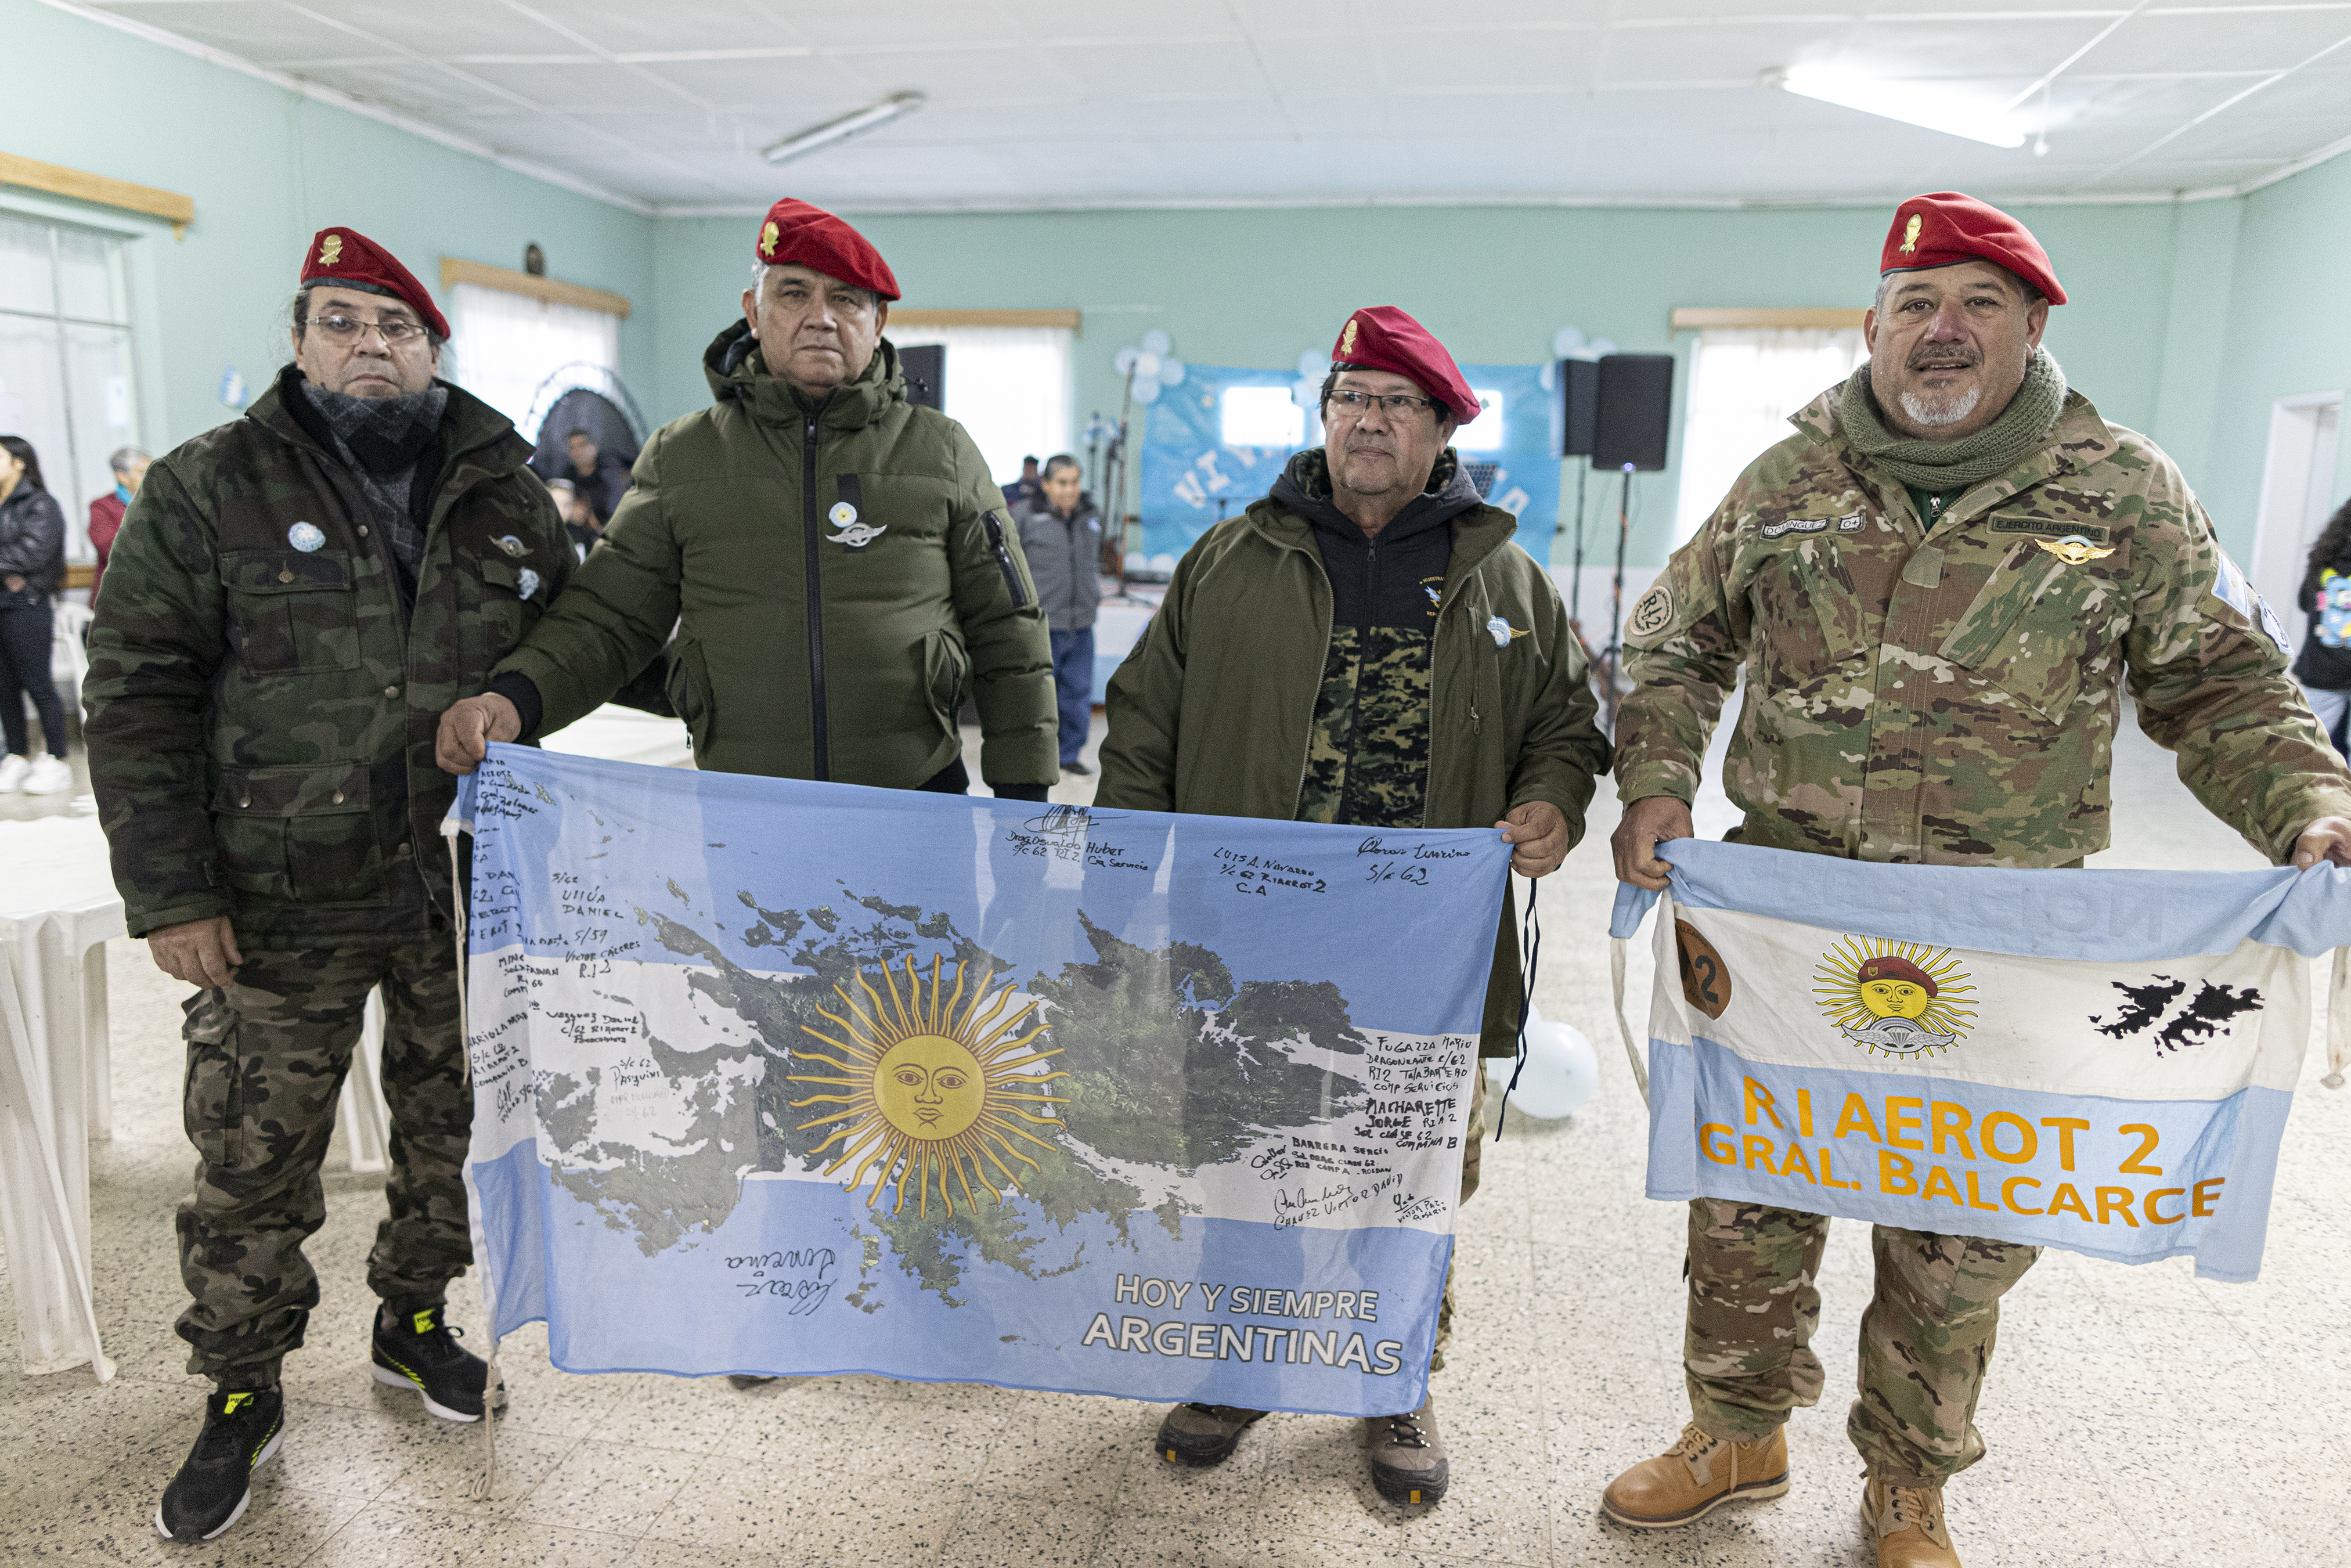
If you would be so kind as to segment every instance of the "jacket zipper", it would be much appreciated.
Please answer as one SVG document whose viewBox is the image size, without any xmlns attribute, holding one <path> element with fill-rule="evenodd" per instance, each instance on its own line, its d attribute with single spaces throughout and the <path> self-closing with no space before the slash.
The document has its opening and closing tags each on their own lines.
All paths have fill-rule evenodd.
<svg viewBox="0 0 2351 1568">
<path fill-rule="evenodd" d="M 820 510 L 817 497 L 818 418 L 812 414 L 805 422 L 802 469 L 803 525 L 806 619 L 811 687 L 811 727 L 814 779 L 829 782 L 829 747 L 820 562 Z"/>
<path fill-rule="evenodd" d="M 990 509 L 981 515 L 989 538 L 991 549 L 1005 581 L 1012 606 L 1017 609 L 1026 606 L 1028 600 L 1005 541 L 1001 525 L 995 511 Z"/>
</svg>

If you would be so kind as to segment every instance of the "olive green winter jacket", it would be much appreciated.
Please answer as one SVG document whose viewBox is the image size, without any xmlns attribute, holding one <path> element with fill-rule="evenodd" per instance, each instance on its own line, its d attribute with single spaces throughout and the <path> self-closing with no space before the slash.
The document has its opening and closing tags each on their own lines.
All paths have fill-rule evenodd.
<svg viewBox="0 0 2351 1568">
<path fill-rule="evenodd" d="M 1332 628 L 1333 597 L 1310 522 L 1270 498 L 1209 530 L 1180 561 L 1158 613 L 1110 683 L 1097 806 L 1289 820 L 1296 817 Z M 1429 753 L 1423 827 L 1489 827 L 1520 804 L 1544 800 L 1560 809 L 1578 841 L 1597 777 L 1608 769 L 1610 747 L 1595 725 L 1596 695 L 1556 588 L 1544 568 L 1510 541 L 1517 522 L 1506 510 L 1483 505 L 1458 515 L 1431 645 Z M 1512 910 L 1506 900 L 1487 1001 L 1481 1053 L 1513 1054 L 1521 990 Z"/>
<path fill-rule="evenodd" d="M 884 340 L 863 374 L 818 402 L 768 372 L 744 321 L 719 334 L 704 357 L 715 404 L 657 430 L 636 460 L 633 484 L 569 591 L 498 671 L 528 678 L 543 706 L 535 734 L 557 730 L 607 700 L 672 638 L 668 691 L 703 768 L 895 788 L 917 788 L 959 759 L 958 711 L 967 695 L 976 699 L 984 734 L 982 775 L 990 786 L 1047 786 L 1059 777 L 1049 633 L 1003 497 L 966 431 L 941 413 L 908 404 L 894 348 Z"/>
</svg>

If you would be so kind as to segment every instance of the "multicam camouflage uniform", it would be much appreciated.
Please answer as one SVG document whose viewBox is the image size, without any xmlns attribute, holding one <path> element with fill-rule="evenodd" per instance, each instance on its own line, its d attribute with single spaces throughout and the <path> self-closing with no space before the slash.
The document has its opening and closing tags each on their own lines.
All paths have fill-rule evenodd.
<svg viewBox="0 0 2351 1568">
<path fill-rule="evenodd" d="M 319 1172 L 369 990 L 381 985 L 388 1010 L 382 1076 L 393 1119 L 389 1217 L 381 1227 L 369 1280 L 387 1298 L 431 1302 L 470 1260 L 460 1167 L 470 1116 L 457 1021 L 448 852 L 437 831 L 455 788 L 433 759 L 438 714 L 475 693 L 567 581 L 576 560 L 546 489 L 522 467 L 530 449 L 495 410 L 454 388 L 439 428 L 438 484 L 420 495 L 425 543 L 408 608 L 382 528 L 352 473 L 289 403 L 294 383 L 284 378 L 246 414 L 157 460 L 123 522 L 92 633 L 87 686 L 91 772 L 131 934 L 228 915 L 245 960 L 233 983 L 188 1003 L 185 1124 L 203 1162 L 179 1218 L 192 1372 L 267 1382 L 283 1353 L 298 1345 L 319 1291 L 299 1247 L 324 1219 Z"/>
<path fill-rule="evenodd" d="M 2109 424 L 2074 393 L 2041 445 L 2006 473 L 1965 491 L 1926 524 L 1903 485 L 1873 468 L 1838 430 L 1836 388 L 1794 417 L 1799 433 L 1760 457 L 1628 617 L 1630 694 L 1618 729 L 1620 798 L 1694 797 L 1708 737 L 1742 669 L 1748 685 L 1724 785 L 1745 811 L 1742 842 L 1885 862 L 2031 867 L 2072 865 L 2107 844 L 2111 746 L 2126 683 L 2147 733 L 2179 755 L 2181 774 L 2205 805 L 2278 861 L 2314 819 L 2351 813 L 2351 783 L 2290 679 L 2277 625 L 2215 542 L 2209 519 L 2177 469 L 2146 436 Z M 1864 1322 L 1860 1390 L 1847 1428 L 1875 1473 L 1893 1484 L 1940 1482 L 1982 1455 L 1971 1417 L 1995 1335 L 1999 1299 L 2038 1255 L 2031 1247 L 1876 1227 L 1876 1293 Z M 1753 1441 L 1820 1395 L 1822 1370 L 1807 1346 L 1820 1302 L 1813 1283 L 1827 1226 L 1817 1215 L 1702 1199 L 1692 1204 L 1687 1370 L 1697 1424 L 1721 1439 Z"/>
</svg>

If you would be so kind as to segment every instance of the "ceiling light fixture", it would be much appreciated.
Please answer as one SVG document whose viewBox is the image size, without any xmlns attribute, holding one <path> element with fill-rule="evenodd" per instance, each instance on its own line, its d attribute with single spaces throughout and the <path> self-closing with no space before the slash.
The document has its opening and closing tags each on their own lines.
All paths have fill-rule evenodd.
<svg viewBox="0 0 2351 1568">
<path fill-rule="evenodd" d="M 807 129 L 761 150 L 761 155 L 768 162 L 778 164 L 811 154 L 879 128 L 923 109 L 927 104 L 926 95 L 916 90 L 892 94 L 862 109 Z"/>
<path fill-rule="evenodd" d="M 2008 149 L 2022 146 L 2026 134 L 2003 112 L 1931 87 L 1870 79 L 1834 67 L 1802 65 L 1762 72 L 1761 84 L 1828 103 Z"/>
</svg>

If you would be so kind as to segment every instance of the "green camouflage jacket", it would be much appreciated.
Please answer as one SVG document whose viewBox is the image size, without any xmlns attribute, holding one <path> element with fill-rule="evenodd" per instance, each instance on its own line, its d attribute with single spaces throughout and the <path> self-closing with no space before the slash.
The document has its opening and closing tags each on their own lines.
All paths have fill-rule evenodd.
<svg viewBox="0 0 2351 1568">
<path fill-rule="evenodd" d="M 434 761 L 437 716 L 459 698 L 484 691 L 492 667 L 521 638 L 569 578 L 577 561 L 546 487 L 523 466 L 532 450 L 500 413 L 453 387 L 440 433 L 444 455 L 412 615 L 403 622 L 394 562 L 352 475 L 287 413 L 282 381 L 239 419 L 193 439 L 155 462 L 123 521 L 89 640 L 90 666 L 85 687 L 91 775 L 132 935 L 210 915 L 232 915 L 241 940 L 273 944 L 342 936 L 426 932 L 449 904 L 449 861 L 438 830 L 455 784 Z"/>
<path fill-rule="evenodd" d="M 1886 862 L 2043 867 L 2073 862 L 2107 845 L 2111 749 L 2126 684 L 2146 733 L 2179 756 L 2180 775 L 2205 805 L 2275 861 L 2314 818 L 2351 812 L 2351 780 L 2286 672 L 2283 631 L 2215 541 L 2210 521 L 2175 465 L 2143 434 L 2107 423 L 2080 394 L 2070 395 L 2047 442 L 2017 465 L 1961 496 L 1931 528 L 1923 528 L 1905 490 L 1846 445 L 1836 425 L 1837 388 L 1792 418 L 1799 432 L 1759 457 L 1627 617 L 1629 695 L 1617 725 L 1620 798 L 1694 797 L 1709 732 L 1744 666 L 1746 693 L 1726 768 L 1726 791 L 1746 812 L 1742 841 Z"/>
<path fill-rule="evenodd" d="M 1110 683 L 1096 807 L 1281 819 L 1296 818 L 1315 746 L 1314 725 L 1332 639 L 1333 592 L 1309 520 L 1270 498 L 1207 531 L 1179 563 L 1159 612 Z M 1451 551 L 1429 635 L 1426 792 L 1416 823 L 1428 828 L 1489 827 L 1520 804 L 1545 800 L 1562 810 L 1575 842 L 1610 747 L 1595 725 L 1596 700 L 1583 656 L 1551 576 L 1510 538 L 1517 522 L 1509 512 L 1481 504 L 1451 518 Z M 1520 998 L 1520 967 L 1512 911 L 1506 900 L 1488 993 L 1481 1053 L 1513 1054 Z"/>
<path fill-rule="evenodd" d="M 704 361 L 715 404 L 657 430 L 638 457 L 632 486 L 572 591 L 500 669 L 527 678 L 543 706 L 535 734 L 553 731 L 603 702 L 671 640 L 667 692 L 705 769 L 914 789 L 960 758 L 958 713 L 967 695 L 976 702 L 983 731 L 982 776 L 993 787 L 1049 785 L 1059 778 L 1049 631 L 1006 504 L 969 434 L 941 413 L 907 403 L 894 348 L 884 340 L 864 372 L 814 408 L 766 369 L 741 319 L 710 344 Z"/>
</svg>

